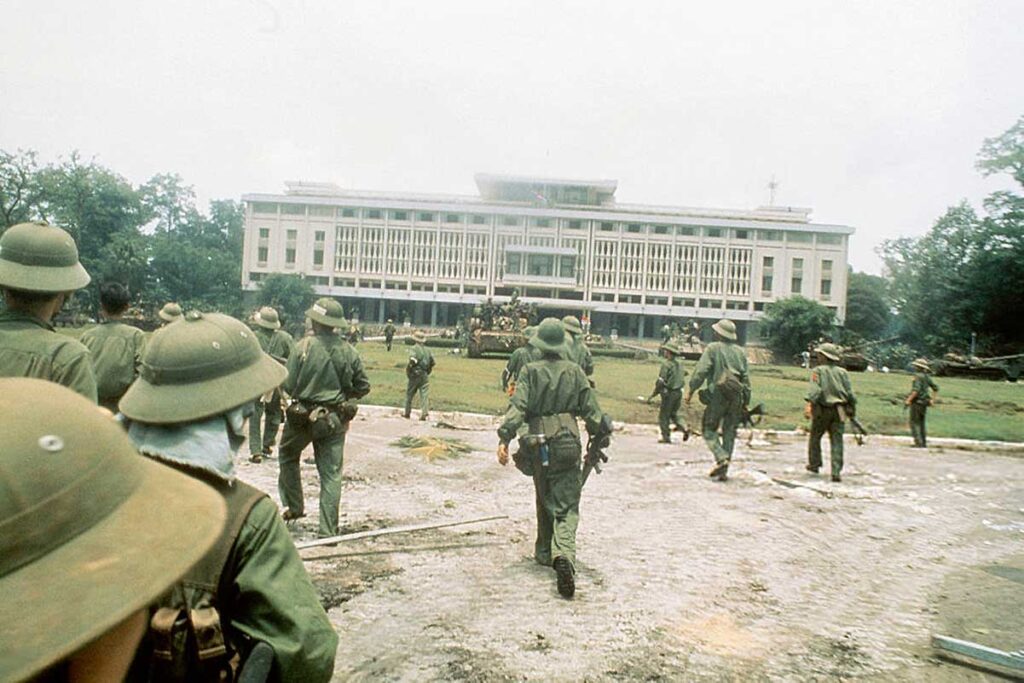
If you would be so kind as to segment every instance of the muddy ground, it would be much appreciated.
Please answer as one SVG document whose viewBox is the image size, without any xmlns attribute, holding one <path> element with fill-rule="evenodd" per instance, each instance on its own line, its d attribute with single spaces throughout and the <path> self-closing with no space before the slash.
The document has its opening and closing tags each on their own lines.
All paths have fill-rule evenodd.
<svg viewBox="0 0 1024 683">
<path fill-rule="evenodd" d="M 532 482 L 510 466 L 503 469 L 494 462 L 495 435 L 488 418 L 434 416 L 476 430 L 459 431 L 402 419 L 394 409 L 364 409 L 353 423 L 346 446 L 342 516 L 343 531 L 506 514 L 509 520 L 353 542 L 303 553 L 334 557 L 306 562 L 341 637 L 335 676 L 341 680 L 715 680 L 860 678 L 913 681 L 982 680 L 981 674 L 934 658 L 929 647 L 930 634 L 941 633 L 1008 650 L 1024 649 L 1024 459 L 1018 449 L 933 447 L 924 453 L 894 439 L 873 439 L 861 448 L 849 442 L 843 483 L 835 484 L 803 471 L 805 441 L 789 435 L 759 434 L 752 446 L 738 444 L 730 481 L 714 484 L 705 477 L 710 459 L 700 439 L 662 446 L 653 426 L 627 427 L 615 437 L 605 472 L 586 483 L 581 511 L 577 597 L 569 602 L 557 596 L 553 571 L 532 562 L 534 519 Z M 399 436 L 424 434 L 461 438 L 481 449 L 470 456 L 428 461 L 389 445 Z M 308 517 L 291 524 L 297 541 L 315 537 L 318 487 L 315 466 L 302 464 Z M 276 460 L 256 465 L 240 461 L 240 476 L 276 496 Z M 772 481 L 771 476 L 814 488 L 791 488 Z"/>
</svg>

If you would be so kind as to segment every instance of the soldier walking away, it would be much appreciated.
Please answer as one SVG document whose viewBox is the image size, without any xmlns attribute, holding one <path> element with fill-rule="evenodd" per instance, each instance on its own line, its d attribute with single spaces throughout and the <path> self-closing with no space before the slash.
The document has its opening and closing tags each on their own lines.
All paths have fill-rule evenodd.
<svg viewBox="0 0 1024 683">
<path fill-rule="evenodd" d="M 250 462 L 259 463 L 265 457 L 270 457 L 278 435 L 278 430 L 283 420 L 282 397 L 279 387 L 275 387 L 272 391 L 258 397 L 254 403 L 254 413 L 249 421 L 249 440 Z M 262 350 L 283 366 L 291 353 L 295 343 L 291 335 L 281 329 L 281 324 L 277 311 L 271 307 L 262 307 L 253 316 L 254 334 Z"/>
<path fill-rule="evenodd" d="M 737 336 L 735 324 L 731 320 L 723 319 L 712 325 L 715 338 L 705 349 L 696 365 L 683 400 L 689 405 L 693 393 L 706 383 L 706 388 L 700 392 L 700 401 L 706 405 L 702 423 L 702 436 L 715 458 L 715 465 L 708 474 L 713 480 L 725 481 L 733 452 L 737 429 L 742 419 L 743 411 L 750 399 L 751 391 L 747 357 L 743 349 L 736 344 Z"/>
<path fill-rule="evenodd" d="M 931 367 L 927 360 L 923 358 L 918 358 L 912 362 L 912 367 L 917 371 L 914 375 L 911 392 L 905 400 L 905 405 L 910 407 L 910 427 L 914 442 L 914 447 L 926 448 L 926 414 L 929 407 L 934 404 L 931 392 L 938 394 L 939 388 L 930 377 Z"/>
<path fill-rule="evenodd" d="M 667 323 L 662 326 L 661 331 L 662 344 L 665 345 L 671 340 L 673 336 L 672 331 L 672 327 Z"/>
<path fill-rule="evenodd" d="M 91 278 L 79 262 L 77 248 L 70 234 L 59 228 L 43 223 L 23 223 L 9 227 L 0 237 L 0 284 L 6 309 L 0 313 L 0 377 L 32 377 L 51 381 L 76 391 L 93 402 L 97 401 L 96 380 L 88 349 L 79 342 L 56 332 L 51 322 L 74 291 L 87 285 Z"/>
<path fill-rule="evenodd" d="M 179 304 L 172 302 L 168 302 L 161 308 L 157 315 L 163 322 L 161 328 L 182 318 L 183 314 L 182 308 Z"/>
<path fill-rule="evenodd" d="M 529 340 L 536 332 L 536 326 L 530 326 L 524 329 L 524 334 L 527 339 L 527 344 L 514 350 L 510 356 L 502 375 L 502 388 L 509 397 L 514 393 L 516 381 L 523 367 L 530 362 L 540 359 L 540 354 L 535 347 L 529 344 Z"/>
<path fill-rule="evenodd" d="M 805 417 L 811 421 L 808 445 L 808 458 L 807 471 L 817 474 L 822 464 L 821 441 L 823 434 L 828 433 L 830 440 L 831 481 L 840 483 L 844 454 L 843 437 L 846 417 L 855 417 L 856 400 L 847 371 L 837 364 L 841 359 L 841 350 L 834 344 L 824 343 L 814 349 L 821 363 L 812 370 L 809 390 L 806 398 Z"/>
<path fill-rule="evenodd" d="M 85 331 L 79 340 L 89 349 L 96 379 L 99 404 L 114 413 L 118 413 L 118 402 L 138 375 L 145 345 L 145 332 L 123 322 L 123 314 L 127 310 L 130 299 L 128 291 L 121 283 L 106 283 L 100 287 L 99 294 L 102 320 L 98 325 Z"/>
<path fill-rule="evenodd" d="M 568 335 L 566 342 L 566 358 L 580 366 L 587 377 L 593 376 L 594 368 L 592 355 L 583 338 L 583 330 L 580 321 L 574 316 L 569 315 L 562 319 L 563 326 Z"/>
<path fill-rule="evenodd" d="M 128 435 L 142 454 L 186 473 L 218 491 L 227 509 L 227 522 L 213 547 L 154 607 L 147 638 L 137 654 L 129 680 L 189 681 L 236 680 L 236 654 L 245 664 L 259 644 L 273 652 L 270 679 L 286 681 L 329 681 L 338 641 L 274 503 L 266 494 L 236 479 L 233 459 L 245 440 L 245 419 L 251 415 L 255 398 L 277 387 L 285 379 L 286 369 L 262 351 L 253 331 L 240 321 L 222 314 L 189 312 L 183 320 L 153 334 L 144 356 L 142 373 L 122 399 L 119 407 L 128 421 Z M 179 499 L 162 510 L 170 518 L 189 502 Z"/>
<path fill-rule="evenodd" d="M 158 598 L 211 548 L 224 526 L 225 505 L 215 491 L 195 479 L 139 456 L 118 422 L 77 393 L 46 380 L 18 378 L 0 380 L 0 491 L 0 596 L 0 681 L 82 680 L 74 677 L 86 673 L 95 681 L 123 681 L 149 621 L 148 605 Z"/>
<path fill-rule="evenodd" d="M 384 330 L 386 349 L 389 353 L 392 350 L 393 340 L 396 329 L 392 319 L 388 318 Z"/>
<path fill-rule="evenodd" d="M 293 399 L 286 412 L 285 425 L 279 450 L 279 489 L 281 500 L 286 507 L 283 516 L 286 521 L 305 516 L 299 461 L 303 449 L 311 443 L 320 480 L 319 513 L 319 536 L 324 537 L 337 535 L 345 439 L 349 425 L 357 410 L 357 400 L 369 393 L 370 385 L 360 358 L 354 348 L 337 334 L 337 329 L 346 325 L 341 304 L 329 297 L 319 298 L 306 314 L 313 333 L 299 341 L 287 362 L 288 375 L 281 388 Z"/>
<path fill-rule="evenodd" d="M 682 404 L 682 392 L 685 385 L 686 372 L 679 357 L 681 350 L 671 341 L 661 346 L 663 359 L 654 390 L 648 400 L 660 394 L 659 425 L 661 436 L 660 443 L 671 443 L 671 429 L 673 425 L 683 433 L 683 441 L 688 441 L 690 434 L 689 428 L 680 417 L 680 411 Z"/>
<path fill-rule="evenodd" d="M 429 378 L 434 368 L 435 361 L 431 352 L 425 346 L 425 336 L 422 331 L 417 330 L 412 337 L 415 343 L 410 353 L 406 368 L 407 382 L 404 415 L 406 419 L 410 418 L 413 398 L 418 392 L 420 399 L 420 421 L 426 421 L 429 417 Z"/>
<path fill-rule="evenodd" d="M 536 562 L 556 569 L 558 592 L 567 599 L 575 594 L 576 533 L 579 521 L 579 506 L 582 481 L 581 477 L 582 449 L 577 418 L 583 418 L 593 444 L 603 449 L 609 441 L 611 420 L 600 410 L 595 393 L 579 366 L 565 359 L 567 338 L 562 322 L 555 318 L 546 318 L 529 343 L 542 354 L 542 359 L 528 364 L 520 373 L 516 389 L 498 432 L 500 442 L 497 451 L 498 463 L 508 465 L 508 443 L 518 435 L 521 450 L 516 455 L 516 467 L 534 480 L 537 518 Z M 520 434 L 522 426 L 528 427 L 528 433 Z"/>
</svg>

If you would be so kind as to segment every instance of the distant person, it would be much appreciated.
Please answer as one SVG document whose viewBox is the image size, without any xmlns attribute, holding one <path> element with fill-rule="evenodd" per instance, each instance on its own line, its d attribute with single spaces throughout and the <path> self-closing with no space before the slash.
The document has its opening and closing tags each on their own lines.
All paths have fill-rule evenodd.
<svg viewBox="0 0 1024 683">
<path fill-rule="evenodd" d="M 118 402 L 138 375 L 140 370 L 146 337 L 142 330 L 123 322 L 124 313 L 128 309 L 130 298 L 127 288 L 118 282 L 102 284 L 99 294 L 101 310 L 101 320 L 99 324 L 85 331 L 79 339 L 89 349 L 96 378 L 99 404 L 114 413 L 118 412 Z"/>
<path fill-rule="evenodd" d="M 821 438 L 827 432 L 830 439 L 831 481 L 840 483 L 844 460 L 844 449 L 843 438 L 846 418 L 855 416 L 856 400 L 847 371 L 837 364 L 841 359 L 841 350 L 833 343 L 825 343 L 814 348 L 820 363 L 812 370 L 809 390 L 806 397 L 805 418 L 811 421 L 808 445 L 808 462 L 806 468 L 809 472 L 817 473 L 822 465 Z"/>
<path fill-rule="evenodd" d="M 594 368 L 592 355 L 584 340 L 582 325 L 576 316 L 568 315 L 561 320 L 568 335 L 566 346 L 567 359 L 579 365 L 588 378 L 593 375 Z"/>
<path fill-rule="evenodd" d="M 929 407 L 935 403 L 931 393 L 938 394 L 939 388 L 930 377 L 931 367 L 927 360 L 923 358 L 918 358 L 912 362 L 912 367 L 917 371 L 914 375 L 911 392 L 905 400 L 905 404 L 910 410 L 910 427 L 914 442 L 914 447 L 926 448 L 926 414 Z"/>
<path fill-rule="evenodd" d="M 159 319 L 163 321 L 162 327 L 165 326 L 182 318 L 183 314 L 182 308 L 179 304 L 172 302 L 168 302 L 162 307 L 158 313 Z"/>
<path fill-rule="evenodd" d="M 9 227 L 0 237 L 0 284 L 6 309 L 0 312 L 0 377 L 32 377 L 51 381 L 76 391 L 93 402 L 97 401 L 96 380 L 88 349 L 78 341 L 55 331 L 52 321 L 74 291 L 86 286 L 91 278 L 80 263 L 77 248 L 70 234 L 60 228 L 43 223 L 22 223 Z"/>
<path fill-rule="evenodd" d="M 513 351 L 502 374 L 502 387 L 508 396 L 514 394 L 516 381 L 521 370 L 528 363 L 540 359 L 540 352 L 528 342 L 536 332 L 536 327 L 530 326 L 524 329 L 524 335 L 527 339 L 527 343 Z"/>
<path fill-rule="evenodd" d="M 249 422 L 249 441 L 250 461 L 258 464 L 265 457 L 270 457 L 278 435 L 278 431 L 283 420 L 282 396 L 279 388 L 275 387 L 272 391 L 257 398 L 254 404 L 254 413 Z M 255 336 L 263 351 L 280 364 L 285 365 L 296 343 L 290 334 L 281 329 L 281 324 L 278 313 L 274 308 L 266 306 L 260 308 L 253 316 L 254 329 Z"/>
<path fill-rule="evenodd" d="M 723 319 L 712 325 L 715 338 L 704 350 L 695 367 L 683 400 L 689 404 L 693 393 L 706 384 L 706 388 L 700 394 L 700 401 L 706 404 L 702 424 L 702 437 L 715 458 L 715 464 L 708 474 L 714 480 L 725 482 L 733 453 L 737 429 L 741 421 L 744 407 L 750 402 L 751 390 L 746 353 L 737 343 L 737 334 L 735 325 L 731 320 Z"/>
<path fill-rule="evenodd" d="M 415 395 L 419 393 L 420 405 L 420 421 L 426 421 L 429 417 L 429 379 L 435 365 L 435 361 L 431 352 L 425 345 L 426 337 L 422 331 L 418 330 L 413 334 L 414 345 L 410 353 L 406 368 L 407 382 L 404 415 L 406 419 L 410 418 L 413 399 Z"/>
<path fill-rule="evenodd" d="M 655 395 L 660 395 L 659 425 L 661 436 L 660 443 L 671 443 L 671 429 L 673 425 L 682 432 L 684 441 L 689 440 L 690 432 L 688 427 L 680 417 L 680 411 L 682 403 L 682 392 L 685 385 L 686 372 L 683 367 L 680 355 L 681 351 L 673 342 L 669 341 L 661 347 L 663 358 L 654 390 L 651 399 Z"/>
<path fill-rule="evenodd" d="M 662 326 L 661 331 L 662 345 L 667 344 L 672 338 L 672 327 L 667 323 Z"/>
<path fill-rule="evenodd" d="M 149 607 L 213 546 L 225 523 L 225 505 L 212 488 L 185 474 L 139 456 L 119 423 L 80 395 L 46 380 L 18 378 L 0 380 L 0 492 L 0 596 L 0 681 L 123 681 L 150 620 Z"/>
<path fill-rule="evenodd" d="M 393 341 L 396 329 L 392 319 L 388 318 L 384 330 L 386 349 L 389 353 L 392 349 Z"/>
<path fill-rule="evenodd" d="M 287 362 L 288 375 L 281 387 L 293 399 L 287 410 L 284 429 L 279 450 L 279 489 L 281 500 L 285 507 L 283 518 L 287 521 L 305 516 L 299 461 L 304 448 L 312 442 L 320 484 L 318 533 L 322 537 L 337 535 L 344 447 L 349 424 L 357 410 L 356 401 L 370 392 L 370 385 L 358 353 L 336 330 L 347 325 L 341 304 L 328 296 L 317 300 L 305 313 L 312 332 L 298 342 Z"/>
</svg>

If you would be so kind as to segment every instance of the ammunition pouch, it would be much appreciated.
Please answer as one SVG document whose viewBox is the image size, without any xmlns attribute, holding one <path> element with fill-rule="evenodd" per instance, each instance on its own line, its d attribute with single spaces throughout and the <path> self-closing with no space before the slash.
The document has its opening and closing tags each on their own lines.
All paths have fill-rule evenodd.
<svg viewBox="0 0 1024 683">
<path fill-rule="evenodd" d="M 310 410 L 306 405 L 299 401 L 292 401 L 289 405 L 285 412 L 286 420 L 288 424 L 295 428 L 300 428 L 304 427 L 308 424 L 310 415 Z"/>
<path fill-rule="evenodd" d="M 355 417 L 358 411 L 358 404 L 354 401 L 344 401 L 338 408 L 338 415 L 343 423 L 348 423 Z"/>
<path fill-rule="evenodd" d="M 579 427 L 575 416 L 569 413 L 563 413 L 554 415 L 534 417 L 528 421 L 530 436 L 542 435 L 549 443 L 565 431 L 570 432 L 578 442 L 580 436 Z"/>
<path fill-rule="evenodd" d="M 311 436 L 314 441 L 317 441 L 329 438 L 342 432 L 342 421 L 337 412 L 326 407 L 322 406 L 318 406 L 309 413 L 309 423 L 311 431 Z"/>
<path fill-rule="evenodd" d="M 524 447 L 519 447 L 521 448 L 512 453 L 512 459 L 515 466 L 520 472 L 529 477 L 533 477 L 534 471 L 534 459 L 530 451 Z"/>
</svg>

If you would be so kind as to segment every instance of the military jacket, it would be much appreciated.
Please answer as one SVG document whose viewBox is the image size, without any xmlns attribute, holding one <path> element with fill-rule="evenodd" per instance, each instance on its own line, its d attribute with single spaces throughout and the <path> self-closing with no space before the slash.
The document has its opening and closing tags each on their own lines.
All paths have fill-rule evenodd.
<svg viewBox="0 0 1024 683">
<path fill-rule="evenodd" d="M 140 329 L 115 320 L 105 321 L 83 333 L 79 340 L 89 349 L 96 379 L 98 396 L 103 402 L 120 398 L 127 390 L 139 373 L 145 344 L 145 333 Z"/>
<path fill-rule="evenodd" d="M 352 346 L 335 334 L 318 334 L 305 337 L 299 342 L 287 362 L 288 375 L 281 387 L 293 398 L 317 404 L 336 405 L 348 399 L 358 399 L 370 392 L 370 385 L 359 356 Z"/>
<path fill-rule="evenodd" d="M 931 398 L 931 391 L 938 391 L 938 387 L 928 374 L 920 373 L 915 373 L 912 386 L 912 392 L 916 392 L 914 402 L 927 405 Z"/>
<path fill-rule="evenodd" d="M 713 397 L 716 383 L 722 376 L 726 369 L 730 370 L 740 381 L 743 385 L 748 399 L 750 394 L 750 382 L 747 357 L 742 348 L 733 343 L 716 341 L 709 344 L 705 349 L 695 367 L 689 385 L 691 392 L 695 392 L 706 382 L 709 395 Z"/>
<path fill-rule="evenodd" d="M 384 328 L 384 336 L 388 339 L 393 338 L 396 329 L 393 324 L 387 324 Z"/>
<path fill-rule="evenodd" d="M 271 330 L 259 327 L 255 331 L 255 335 L 263 351 L 272 357 L 280 363 L 285 364 L 291 353 L 295 343 L 291 335 L 283 330 Z"/>
<path fill-rule="evenodd" d="M 581 336 L 577 335 L 571 335 L 571 341 L 567 346 L 568 349 L 567 358 L 578 365 L 584 372 L 588 376 L 592 375 L 594 370 L 592 355 Z"/>
<path fill-rule="evenodd" d="M 534 347 L 528 344 L 515 350 L 511 355 L 504 371 L 503 386 L 507 388 L 509 383 L 517 381 L 518 376 L 527 363 L 540 360 L 540 352 Z"/>
<path fill-rule="evenodd" d="M 423 344 L 415 344 L 409 354 L 408 372 L 409 376 L 420 379 L 425 378 L 429 375 L 433 368 L 434 364 L 434 359 L 431 352 Z"/>
<path fill-rule="evenodd" d="M 684 387 L 686 373 L 679 358 L 674 357 L 670 359 L 663 359 L 659 373 L 657 384 L 659 391 L 679 391 Z"/>
<path fill-rule="evenodd" d="M 820 405 L 829 406 L 843 404 L 854 406 L 856 401 L 847 371 L 842 367 L 831 364 L 824 364 L 816 367 L 812 370 L 809 389 L 805 399 L 809 402 Z"/>
<path fill-rule="evenodd" d="M 578 365 L 568 360 L 543 359 L 539 361 L 528 363 L 520 373 L 515 391 L 498 432 L 499 438 L 506 443 L 515 437 L 520 427 L 533 418 L 567 413 L 584 419 L 588 432 L 598 433 L 602 414 L 595 393 L 585 375 Z"/>
<path fill-rule="evenodd" d="M 0 312 L 0 377 L 26 377 L 48 380 L 67 387 L 81 394 L 93 402 L 97 401 L 97 385 L 88 349 L 78 341 L 56 332 L 50 324 L 31 316 L 12 311 Z"/>
</svg>

